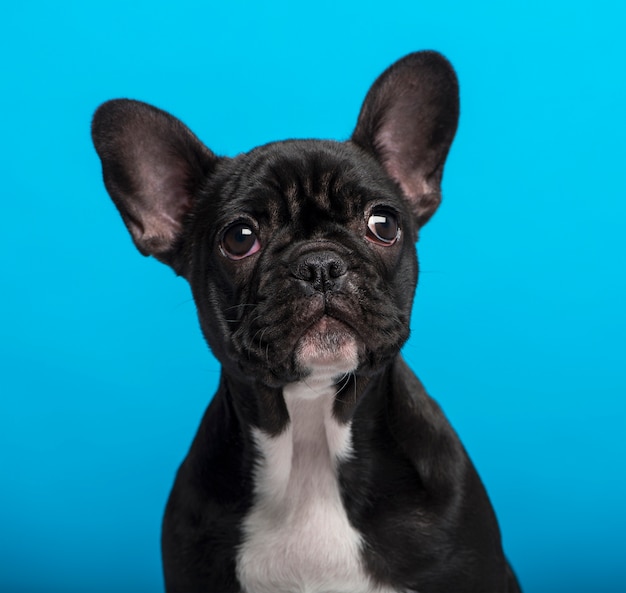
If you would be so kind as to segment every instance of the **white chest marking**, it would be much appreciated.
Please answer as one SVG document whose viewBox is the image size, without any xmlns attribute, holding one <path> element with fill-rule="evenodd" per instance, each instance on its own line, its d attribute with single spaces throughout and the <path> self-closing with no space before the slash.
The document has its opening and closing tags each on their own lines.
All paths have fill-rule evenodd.
<svg viewBox="0 0 626 593">
<path fill-rule="evenodd" d="M 338 423 L 332 416 L 335 388 L 329 380 L 292 384 L 285 387 L 284 395 L 291 421 L 286 430 L 274 438 L 257 429 L 254 434 L 261 454 L 255 477 L 255 503 L 244 524 L 244 536 L 237 560 L 238 579 L 247 593 L 383 593 L 364 572 L 361 557 L 362 540 L 358 532 L 350 525 L 341 500 L 336 470 L 337 462 L 351 454 L 351 426 Z"/>
</svg>

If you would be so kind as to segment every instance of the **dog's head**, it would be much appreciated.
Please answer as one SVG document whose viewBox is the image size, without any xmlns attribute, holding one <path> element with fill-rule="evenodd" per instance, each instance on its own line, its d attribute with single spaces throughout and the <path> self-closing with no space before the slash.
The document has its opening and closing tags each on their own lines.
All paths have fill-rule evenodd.
<svg viewBox="0 0 626 593">
<path fill-rule="evenodd" d="M 225 368 L 243 379 L 276 386 L 306 377 L 313 370 L 335 377 L 348 372 L 367 374 L 378 370 L 396 355 L 408 336 L 411 305 L 417 277 L 417 262 L 414 245 L 419 229 L 439 206 L 442 171 L 458 120 L 458 85 L 450 64 L 436 52 L 419 52 L 405 57 L 383 73 L 368 92 L 351 139 L 345 142 L 296 140 L 268 144 L 233 158 L 216 157 L 177 118 L 141 102 L 125 100 L 108 101 L 97 110 L 93 123 L 93 139 L 102 163 L 105 184 L 139 250 L 168 264 L 191 284 L 204 336 Z"/>
</svg>

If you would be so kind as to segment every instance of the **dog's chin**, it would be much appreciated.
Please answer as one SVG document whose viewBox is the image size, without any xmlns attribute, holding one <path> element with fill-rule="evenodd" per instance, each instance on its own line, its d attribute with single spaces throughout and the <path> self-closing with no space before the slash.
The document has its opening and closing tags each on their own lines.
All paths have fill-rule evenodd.
<svg viewBox="0 0 626 593">
<path fill-rule="evenodd" d="M 319 377 L 334 378 L 356 370 L 359 363 L 359 343 L 353 330 L 344 323 L 332 317 L 324 316 L 309 327 L 299 340 L 295 352 L 295 361 L 300 368 L 314 376 Z"/>
</svg>

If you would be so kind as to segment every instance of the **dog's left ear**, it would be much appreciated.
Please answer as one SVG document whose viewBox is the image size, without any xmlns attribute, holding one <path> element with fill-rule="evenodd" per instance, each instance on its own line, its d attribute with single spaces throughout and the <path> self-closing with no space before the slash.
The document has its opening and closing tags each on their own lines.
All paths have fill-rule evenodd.
<svg viewBox="0 0 626 593">
<path fill-rule="evenodd" d="M 445 160 L 456 131 L 459 114 L 459 92 L 457 78 L 451 65 L 441 54 L 431 51 L 425 51 L 410 54 L 389 67 L 375 82 L 366 96 L 351 140 L 374 155 L 388 173 L 399 185 L 411 205 L 418 227 L 424 225 L 436 210 L 441 200 L 441 182 Z"/>
</svg>

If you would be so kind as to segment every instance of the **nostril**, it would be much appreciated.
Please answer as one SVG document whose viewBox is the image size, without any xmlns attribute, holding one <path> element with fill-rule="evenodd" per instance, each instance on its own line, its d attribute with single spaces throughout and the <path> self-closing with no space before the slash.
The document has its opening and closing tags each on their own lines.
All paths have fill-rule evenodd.
<svg viewBox="0 0 626 593">
<path fill-rule="evenodd" d="M 294 277 L 312 287 L 317 291 L 327 291 L 337 287 L 337 280 L 347 273 L 347 267 L 343 259 L 333 252 L 328 251 L 308 253 L 302 256 L 290 266 L 291 273 Z"/>
<path fill-rule="evenodd" d="M 292 275 L 299 279 L 307 281 L 314 280 L 316 273 L 315 267 L 306 262 L 300 261 L 296 265 L 291 267 Z"/>
<path fill-rule="evenodd" d="M 336 279 L 342 276 L 346 273 L 347 269 L 345 262 L 341 259 L 337 259 L 330 262 L 328 269 L 329 276 Z"/>
</svg>

